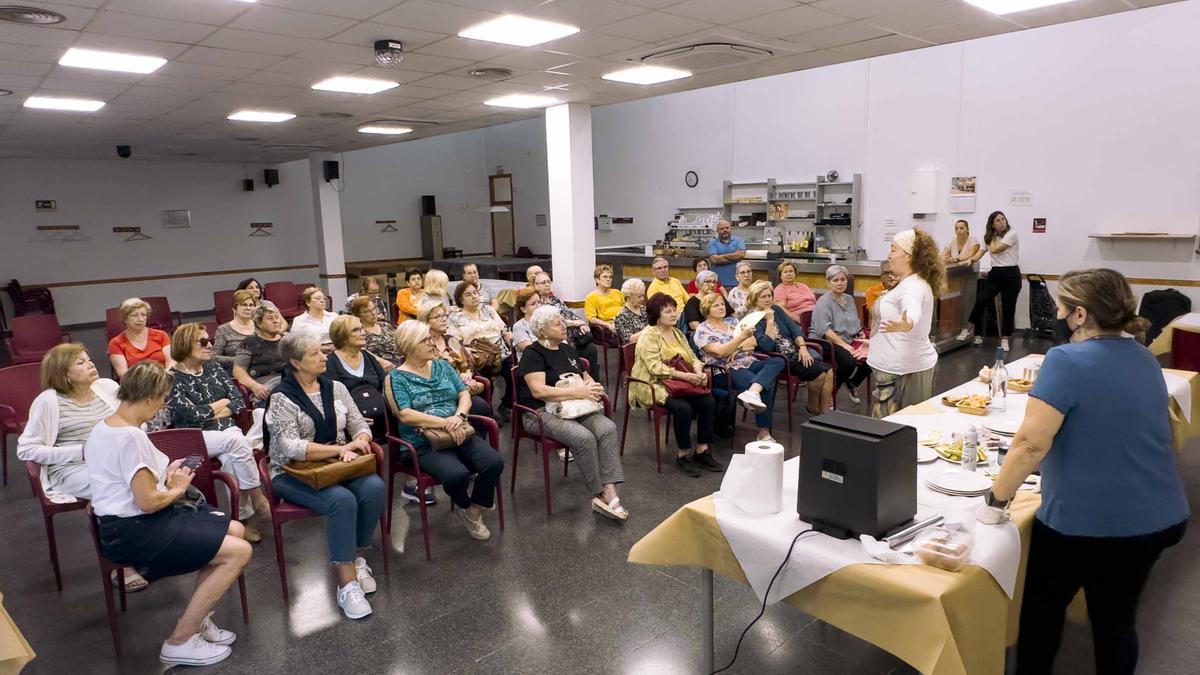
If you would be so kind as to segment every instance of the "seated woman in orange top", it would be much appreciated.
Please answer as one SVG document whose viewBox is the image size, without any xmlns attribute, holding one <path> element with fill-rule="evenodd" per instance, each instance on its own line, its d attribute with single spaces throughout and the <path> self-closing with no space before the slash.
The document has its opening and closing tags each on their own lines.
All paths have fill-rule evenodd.
<svg viewBox="0 0 1200 675">
<path fill-rule="evenodd" d="M 169 353 L 170 337 L 165 331 L 148 327 L 149 304 L 139 298 L 130 298 L 122 302 L 119 309 L 121 321 L 125 326 L 125 330 L 110 340 L 107 351 L 115 379 L 120 379 L 130 367 L 139 362 L 147 359 L 156 361 L 169 369 L 175 364 Z"/>
<path fill-rule="evenodd" d="M 408 287 L 398 291 L 395 300 L 398 310 L 396 321 L 397 325 L 409 319 L 415 319 L 419 311 L 419 306 L 424 299 L 423 284 L 423 273 L 418 270 L 410 270 L 407 274 Z"/>
</svg>

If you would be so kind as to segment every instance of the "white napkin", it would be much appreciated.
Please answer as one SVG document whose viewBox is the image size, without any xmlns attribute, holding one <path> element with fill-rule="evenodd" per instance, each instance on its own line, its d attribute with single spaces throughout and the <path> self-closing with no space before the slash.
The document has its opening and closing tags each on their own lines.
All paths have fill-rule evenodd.
<svg viewBox="0 0 1200 675">
<path fill-rule="evenodd" d="M 1164 371 L 1163 376 L 1170 396 L 1178 402 L 1181 408 L 1186 421 L 1190 424 L 1192 413 L 1192 397 L 1191 388 L 1187 380 L 1178 376 Z"/>
</svg>

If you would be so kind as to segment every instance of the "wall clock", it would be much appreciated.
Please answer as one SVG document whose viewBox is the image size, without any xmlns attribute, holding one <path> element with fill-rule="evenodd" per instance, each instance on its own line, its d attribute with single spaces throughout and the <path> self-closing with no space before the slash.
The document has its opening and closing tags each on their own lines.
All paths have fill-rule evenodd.
<svg viewBox="0 0 1200 675">
<path fill-rule="evenodd" d="M 688 171 L 685 175 L 685 184 L 690 188 L 695 188 L 698 184 L 699 179 L 698 174 L 694 171 Z"/>
</svg>

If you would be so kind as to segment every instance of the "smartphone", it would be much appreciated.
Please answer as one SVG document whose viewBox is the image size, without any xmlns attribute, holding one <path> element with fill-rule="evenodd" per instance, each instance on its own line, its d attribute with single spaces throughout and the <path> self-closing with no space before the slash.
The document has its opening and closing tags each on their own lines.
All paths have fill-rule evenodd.
<svg viewBox="0 0 1200 675">
<path fill-rule="evenodd" d="M 195 471 L 201 464 L 203 460 L 201 458 L 193 456 L 189 456 L 183 460 L 181 466 L 189 469 Z"/>
</svg>

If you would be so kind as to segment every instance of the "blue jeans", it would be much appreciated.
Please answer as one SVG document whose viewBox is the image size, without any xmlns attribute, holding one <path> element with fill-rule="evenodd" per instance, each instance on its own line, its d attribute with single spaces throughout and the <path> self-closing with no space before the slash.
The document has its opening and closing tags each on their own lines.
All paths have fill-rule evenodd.
<svg viewBox="0 0 1200 675">
<path fill-rule="evenodd" d="M 775 383 L 785 366 L 785 361 L 780 358 L 771 358 L 762 360 L 756 360 L 750 367 L 728 370 L 735 392 L 746 391 L 753 383 L 762 385 L 761 399 L 766 406 L 766 410 L 755 415 L 756 426 L 761 429 L 768 429 L 772 427 L 774 400 Z"/>
<path fill-rule="evenodd" d="M 356 557 L 356 548 L 366 548 L 370 546 L 375 528 L 378 524 L 385 508 L 386 487 L 382 479 L 375 473 L 317 491 L 303 482 L 287 474 L 278 474 L 272 480 L 272 488 L 277 496 L 287 501 L 310 509 L 325 516 L 327 520 L 327 534 L 331 563 L 336 564 L 352 563 Z"/>
</svg>

